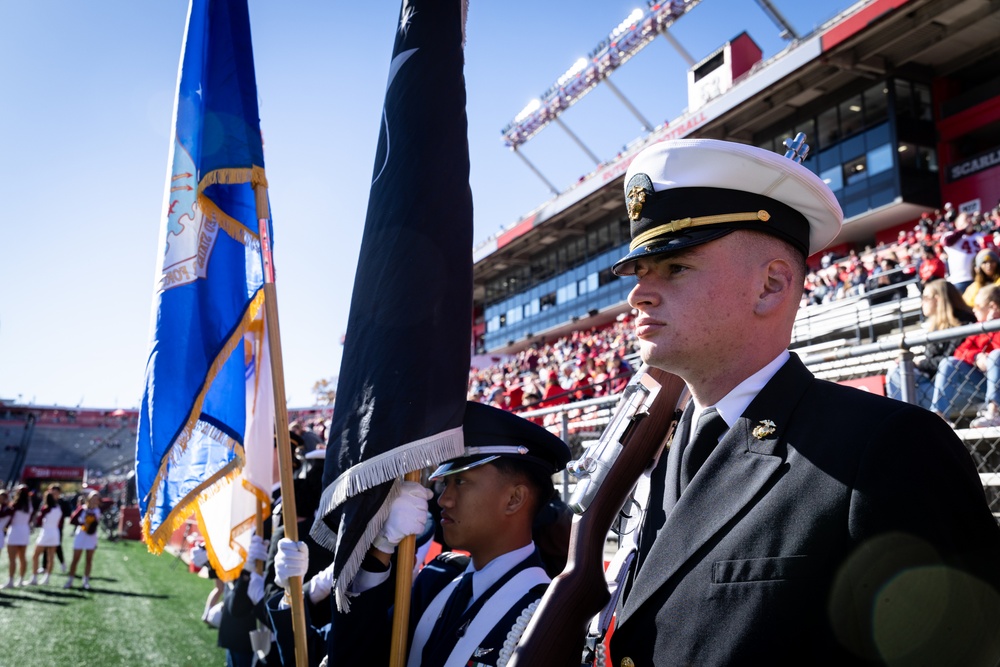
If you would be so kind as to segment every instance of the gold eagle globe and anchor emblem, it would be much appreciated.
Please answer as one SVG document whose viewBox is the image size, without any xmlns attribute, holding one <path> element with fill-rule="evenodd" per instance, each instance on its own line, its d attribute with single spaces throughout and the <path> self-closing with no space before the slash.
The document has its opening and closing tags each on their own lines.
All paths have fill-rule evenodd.
<svg viewBox="0 0 1000 667">
<path fill-rule="evenodd" d="M 776 426 L 774 422 L 770 420 L 761 420 L 758 425 L 753 428 L 752 435 L 759 440 L 761 440 L 775 433 L 776 429 Z"/>
<path fill-rule="evenodd" d="M 642 208 L 646 200 L 646 192 L 641 186 L 633 186 L 628 193 L 626 205 L 629 219 L 633 221 L 638 220 L 641 216 Z"/>
<path fill-rule="evenodd" d="M 642 173 L 634 175 L 629 182 L 626 197 L 626 208 L 630 221 L 635 222 L 641 218 L 643 207 L 647 203 L 647 198 L 654 194 L 653 185 L 649 176 Z"/>
</svg>

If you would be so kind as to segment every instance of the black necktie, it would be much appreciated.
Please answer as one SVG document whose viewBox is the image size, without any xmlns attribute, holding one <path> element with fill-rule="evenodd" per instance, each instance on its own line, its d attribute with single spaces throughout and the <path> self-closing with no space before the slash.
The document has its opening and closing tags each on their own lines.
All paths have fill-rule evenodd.
<svg viewBox="0 0 1000 667">
<path fill-rule="evenodd" d="M 435 646 L 439 642 L 445 641 L 450 647 L 455 644 L 458 636 L 459 622 L 463 614 L 467 608 L 472 597 L 473 590 L 472 581 L 473 574 L 471 571 L 464 574 L 448 599 L 440 617 L 434 626 L 427 644 L 428 648 Z"/>
<path fill-rule="evenodd" d="M 680 478 L 682 492 L 709 456 L 717 444 L 721 435 L 729 428 L 715 408 L 707 408 L 699 417 L 693 440 L 686 446 L 682 454 Z"/>
</svg>

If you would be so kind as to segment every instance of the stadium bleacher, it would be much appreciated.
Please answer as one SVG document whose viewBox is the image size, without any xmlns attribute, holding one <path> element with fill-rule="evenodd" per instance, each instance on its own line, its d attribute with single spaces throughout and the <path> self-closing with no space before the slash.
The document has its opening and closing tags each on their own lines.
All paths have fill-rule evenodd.
<svg viewBox="0 0 1000 667">
<path fill-rule="evenodd" d="M 0 473 L 7 479 L 28 433 L 27 448 L 23 462 L 24 466 L 70 468 L 83 468 L 102 475 L 125 475 L 133 464 L 135 451 L 136 411 L 112 415 L 112 411 L 68 410 L 57 408 L 28 408 L 18 406 L 5 408 L 0 414 Z M 35 415 L 33 427 L 27 426 L 27 414 Z"/>
</svg>

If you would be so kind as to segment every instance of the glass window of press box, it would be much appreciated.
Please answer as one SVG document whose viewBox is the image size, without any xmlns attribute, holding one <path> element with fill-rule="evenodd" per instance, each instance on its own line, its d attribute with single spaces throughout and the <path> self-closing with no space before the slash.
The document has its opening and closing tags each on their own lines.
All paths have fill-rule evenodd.
<svg viewBox="0 0 1000 667">
<path fill-rule="evenodd" d="M 847 219 L 891 203 L 897 199 L 918 204 L 935 205 L 939 198 L 935 142 L 930 87 L 926 84 L 900 79 L 889 80 L 825 97 L 816 106 L 806 109 L 791 122 L 764 133 L 756 145 L 784 153 L 784 141 L 803 131 L 811 148 L 810 156 L 803 164 L 819 176 L 837 196 Z"/>
<path fill-rule="evenodd" d="M 484 351 L 499 348 L 529 339 L 536 334 L 594 314 L 606 308 L 623 303 L 634 282 L 620 279 L 611 272 L 611 265 L 629 251 L 629 220 L 617 213 L 587 228 L 584 233 L 553 244 L 532 257 L 524 265 L 513 268 L 486 284 L 484 310 L 486 330 L 483 340 Z"/>
</svg>

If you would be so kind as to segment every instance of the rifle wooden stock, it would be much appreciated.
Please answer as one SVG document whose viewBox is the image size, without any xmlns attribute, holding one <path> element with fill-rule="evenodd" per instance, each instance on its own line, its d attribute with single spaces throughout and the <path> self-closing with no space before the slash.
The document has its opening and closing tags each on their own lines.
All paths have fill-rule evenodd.
<svg viewBox="0 0 1000 667">
<path fill-rule="evenodd" d="M 679 377 L 649 366 L 645 371 L 662 386 L 648 409 L 648 415 L 634 422 L 623 438 L 621 451 L 586 511 L 574 518 L 570 538 L 568 560 L 565 568 L 550 584 L 509 662 L 508 667 L 559 667 L 580 667 L 588 626 L 592 618 L 602 610 L 610 598 L 605 578 L 603 553 L 606 538 L 614 520 L 624 505 L 636 483 L 663 443 L 673 422 L 676 404 L 686 385 Z"/>
</svg>

